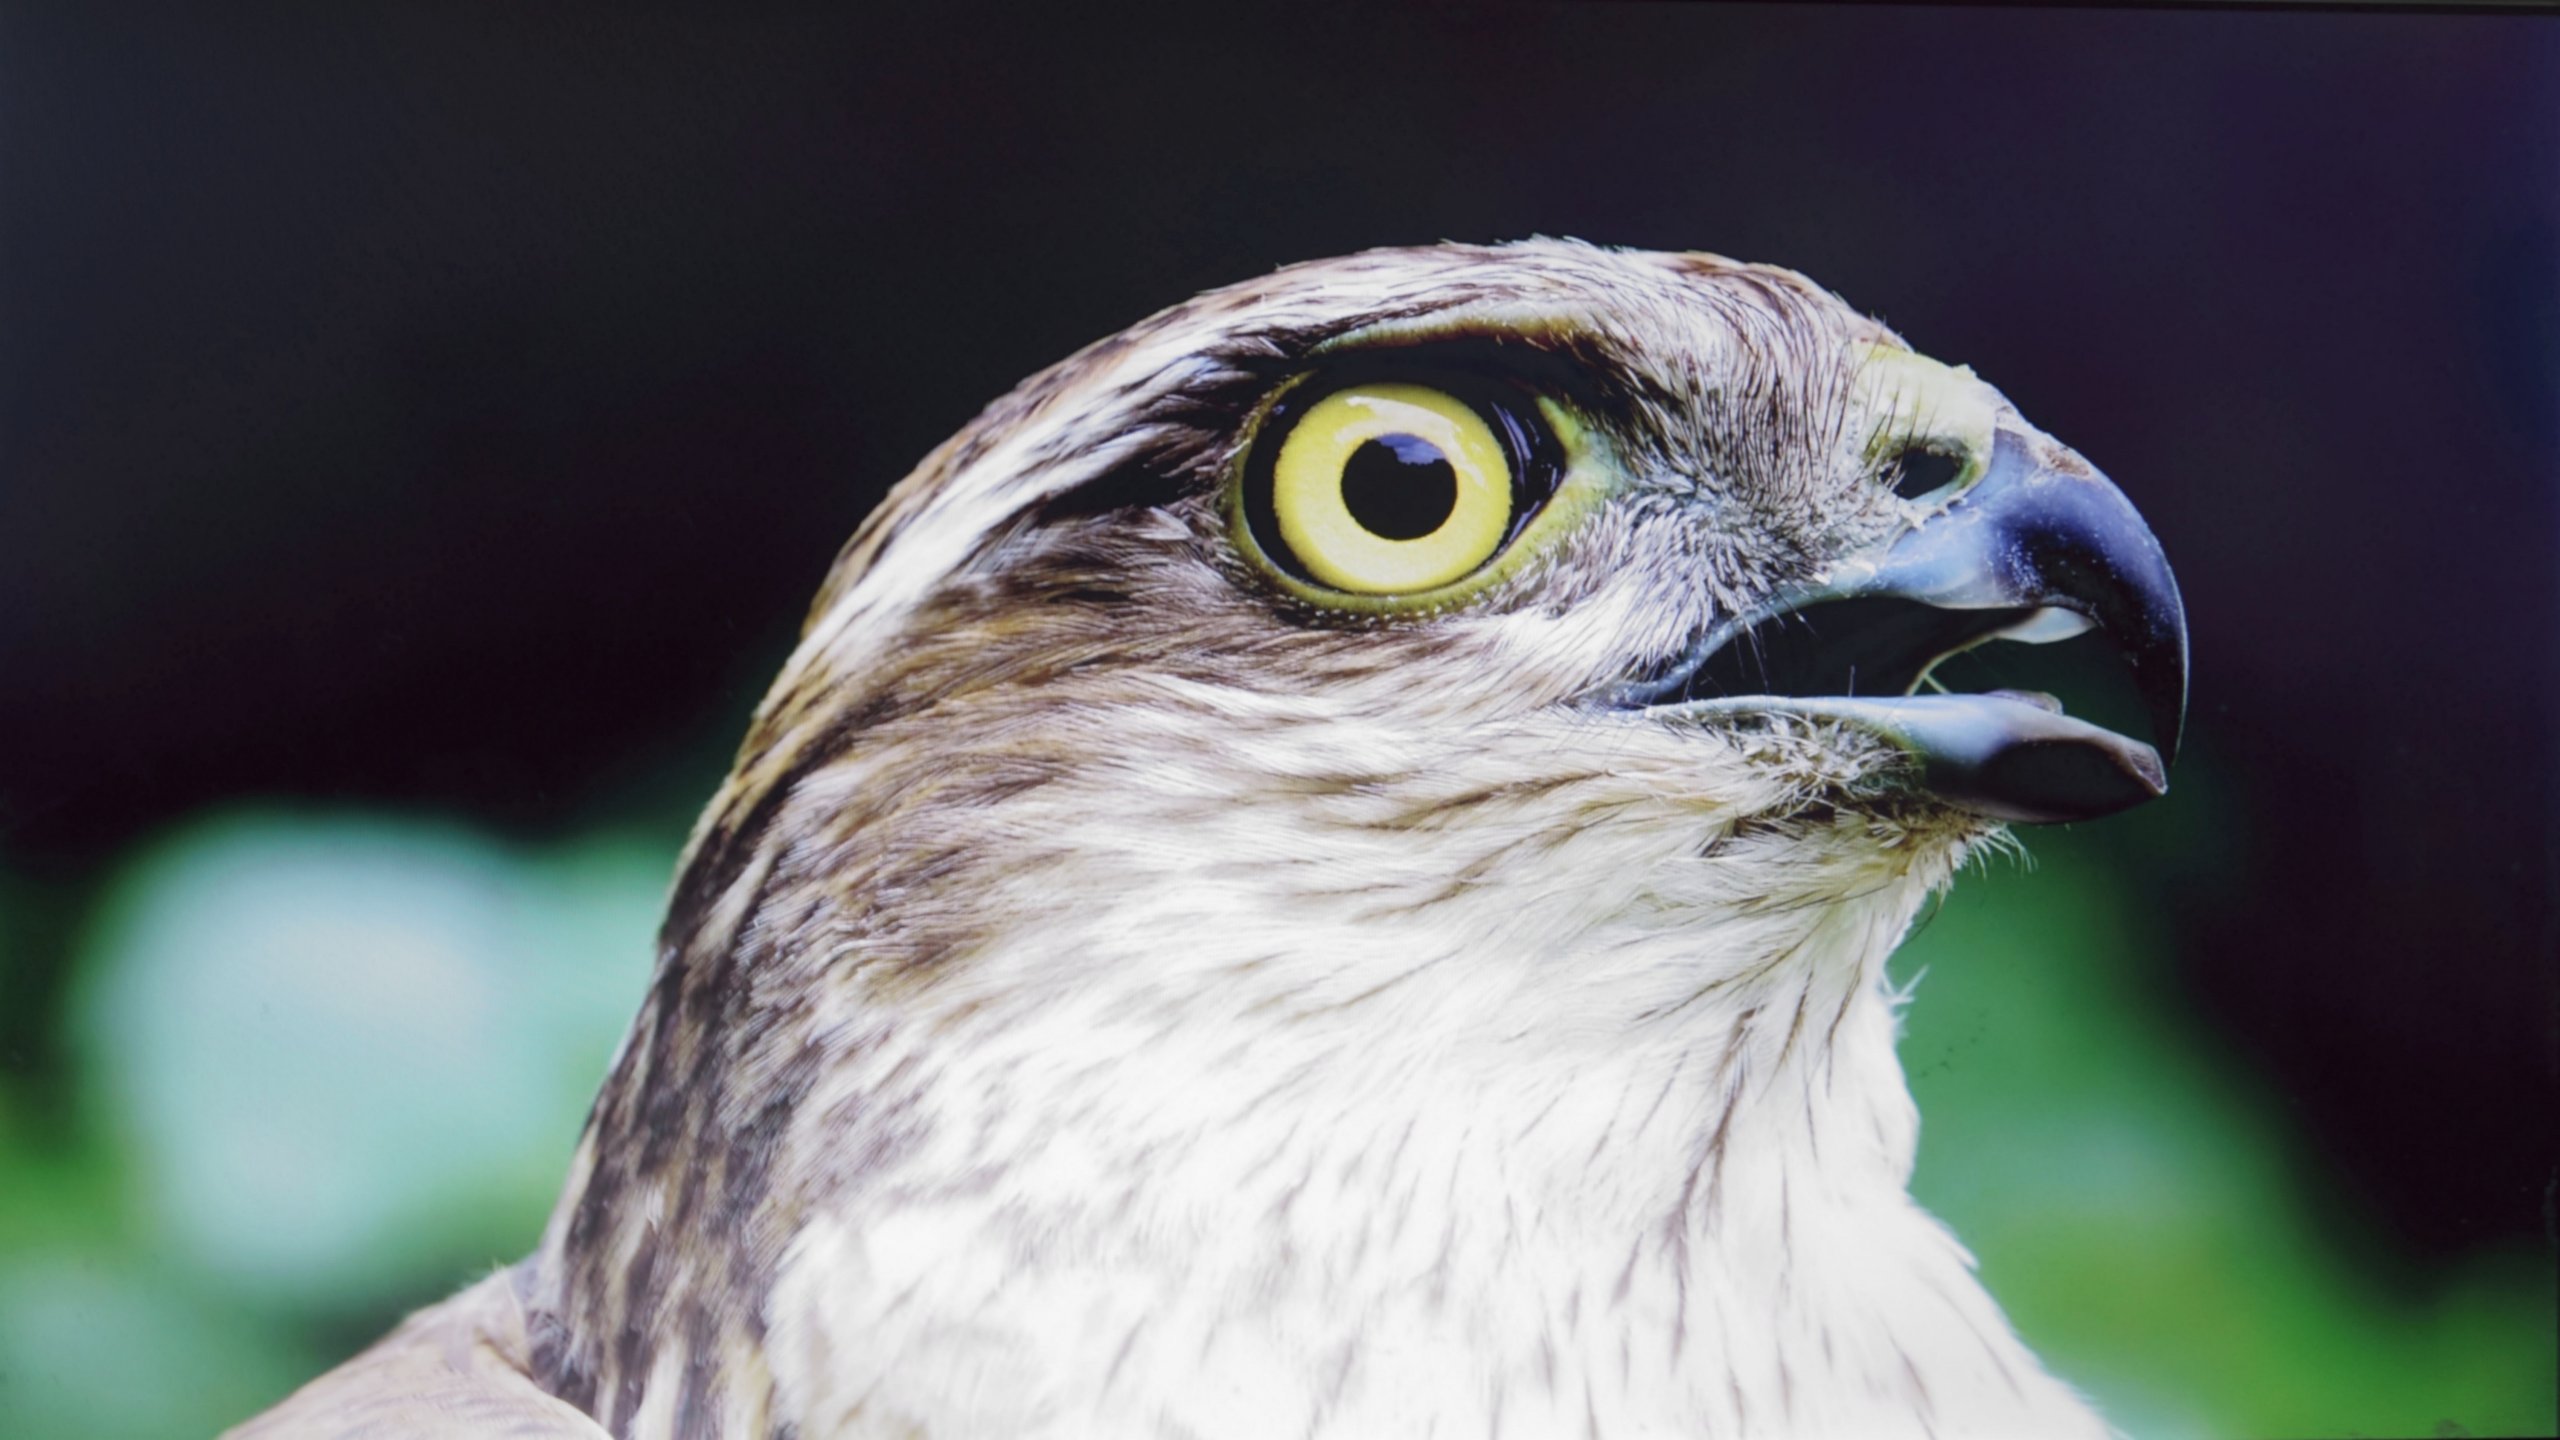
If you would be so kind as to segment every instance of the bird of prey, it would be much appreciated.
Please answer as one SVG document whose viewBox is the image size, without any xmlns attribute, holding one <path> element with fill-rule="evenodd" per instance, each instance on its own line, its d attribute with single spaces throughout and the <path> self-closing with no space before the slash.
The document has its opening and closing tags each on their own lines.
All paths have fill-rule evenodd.
<svg viewBox="0 0 2560 1440">
<path fill-rule="evenodd" d="M 246 1425 L 241 1436 L 1008 1437 L 2105 1436 L 2107 1425 L 2017 1339 L 1956 1240 L 1908 1196 L 1918 1119 L 1899 1065 L 1889 955 L 1931 896 L 2010 823 L 2094 818 L 2161 794 L 2185 705 L 2186 622 L 2163 551 L 2121 492 L 1967 369 L 1940 364 L 1795 272 L 1717 258 L 1544 241 L 1391 249 L 1292 266 L 1168 309 L 1035 375 L 927 457 L 844 549 L 681 863 L 646 1000 L 601 1090 L 540 1247 Z M 2044 642 L 2093 628 L 2112 642 L 2149 706 L 2153 745 L 2070 716 L 2049 695 L 1924 688 L 1933 663 L 1980 642 Z"/>
</svg>

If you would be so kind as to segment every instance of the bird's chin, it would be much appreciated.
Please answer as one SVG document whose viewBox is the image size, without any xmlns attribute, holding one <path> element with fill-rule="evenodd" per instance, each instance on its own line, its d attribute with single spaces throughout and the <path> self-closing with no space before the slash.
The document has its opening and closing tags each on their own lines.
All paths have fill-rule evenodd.
<svg viewBox="0 0 2560 1440">
<path fill-rule="evenodd" d="M 1906 784 L 1960 809 L 1997 820 L 2037 823 L 2090 819 L 2121 811 L 2166 793 L 2165 769 L 2154 747 L 2066 714 L 2058 700 L 2040 692 L 1998 691 L 1981 694 L 1909 694 L 1891 697 L 1735 695 L 1646 706 L 1648 713 L 1665 720 L 1718 726 L 1783 716 L 1816 725 L 1834 725 L 1869 735 L 1914 762 L 1900 772 Z"/>
</svg>

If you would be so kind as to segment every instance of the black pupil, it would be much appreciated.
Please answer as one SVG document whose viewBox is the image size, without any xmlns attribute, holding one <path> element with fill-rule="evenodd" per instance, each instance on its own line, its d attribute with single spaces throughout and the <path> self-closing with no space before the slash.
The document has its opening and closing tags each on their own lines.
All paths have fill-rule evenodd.
<svg viewBox="0 0 2560 1440">
<path fill-rule="evenodd" d="M 1915 446 L 1901 452 L 1892 463 L 1893 488 L 1896 494 L 1907 499 L 1919 499 L 1955 481 L 1964 469 L 1961 456 Z"/>
<path fill-rule="evenodd" d="M 1389 540 L 1411 540 L 1436 532 L 1457 508 L 1458 484 L 1454 468 L 1439 448 L 1428 440 L 1406 433 L 1390 433 L 1362 443 L 1345 462 L 1341 484 L 1343 500 L 1352 517 L 1367 530 Z"/>
</svg>

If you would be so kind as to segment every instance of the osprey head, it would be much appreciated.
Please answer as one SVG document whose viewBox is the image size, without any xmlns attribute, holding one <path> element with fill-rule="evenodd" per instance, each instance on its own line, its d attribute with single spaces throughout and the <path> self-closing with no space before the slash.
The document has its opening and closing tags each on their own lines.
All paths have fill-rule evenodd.
<svg viewBox="0 0 2560 1440">
<path fill-rule="evenodd" d="M 2004 821 L 2090 818 L 2161 792 L 2160 757 L 2033 694 L 1913 694 L 1937 659 L 1982 641 L 2045 641 L 2094 626 L 2116 642 L 2172 751 L 2184 697 L 2185 625 L 2161 550 L 2119 492 L 1970 373 L 1936 364 L 1792 271 L 1545 241 L 1381 251 L 1288 268 L 1165 311 L 1034 376 L 930 455 L 854 536 L 686 856 L 649 1001 L 600 1100 L 544 1255 L 545 1384 L 605 1416 L 759 1414 L 936 1414 L 916 1370 L 861 1371 L 899 1322 L 867 1296 L 958 1295 L 966 1269 L 908 1256 L 1005 1253 L 1015 1287 L 1061 1254 L 1106 1255 L 1115 1287 L 1187 1236 L 1179 1270 L 1134 1311 L 1223 1325 L 1238 1295 L 1401 1305 L 1383 1228 L 1313 1227 L 1292 1174 L 1321 1175 L 1345 1207 L 1395 1172 L 1327 1149 L 1395 1132 L 1400 1160 L 1560 1218 L 1537 1234 L 1633 1278 L 1654 1234 L 1684 1307 L 1700 1237 L 1828 1195 L 1903 1198 L 1912 1129 L 1879 968 L 1928 890 Z M 1523 1239 L 1498 1242 L 1455 1209 L 1439 1264 L 1490 1278 Z M 1003 1340 L 1062 1385 L 1091 1370 L 1045 1329 Z M 1753 1144 L 1755 1200 L 1720 1200 L 1725 1155 Z M 1828 1122 L 1817 1193 L 1799 1150 Z M 942 1240 L 890 1245 L 915 1214 Z M 1501 1340 L 1468 1363 L 1523 1365 Z M 1724 1416 L 1721 1384 L 1683 1415 Z"/>
</svg>

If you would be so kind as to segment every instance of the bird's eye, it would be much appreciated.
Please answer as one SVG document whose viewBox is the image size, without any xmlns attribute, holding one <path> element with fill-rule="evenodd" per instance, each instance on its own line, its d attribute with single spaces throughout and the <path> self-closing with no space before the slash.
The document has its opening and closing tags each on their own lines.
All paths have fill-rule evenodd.
<svg viewBox="0 0 2560 1440">
<path fill-rule="evenodd" d="M 1473 573 L 1499 552 L 1532 496 L 1522 494 L 1522 471 L 1531 458 L 1519 418 L 1506 412 L 1488 413 L 1442 389 L 1414 383 L 1366 383 L 1333 390 L 1295 413 L 1274 413 L 1282 427 L 1267 467 L 1248 478 L 1247 507 L 1273 558 L 1319 585 L 1355 596 L 1405 595 L 1442 588 Z"/>
<path fill-rule="evenodd" d="M 1578 409 L 1491 366 L 1407 367 L 1407 356 L 1327 358 L 1338 370 L 1299 377 L 1278 390 L 1255 417 L 1228 494 L 1228 527 L 1237 552 L 1277 588 L 1327 611 L 1370 616 L 1434 613 L 1462 603 L 1522 570 L 1593 511 L 1614 486 L 1617 473 Z"/>
</svg>

